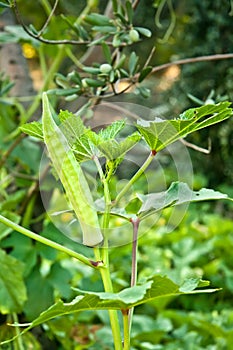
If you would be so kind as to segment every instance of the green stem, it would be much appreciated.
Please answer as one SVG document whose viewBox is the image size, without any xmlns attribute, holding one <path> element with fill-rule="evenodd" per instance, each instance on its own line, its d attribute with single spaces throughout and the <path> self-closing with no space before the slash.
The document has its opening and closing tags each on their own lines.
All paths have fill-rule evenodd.
<svg viewBox="0 0 233 350">
<path fill-rule="evenodd" d="M 42 0 L 42 6 L 43 6 L 45 11 L 47 15 L 48 16 L 49 16 L 52 10 L 52 8 L 48 1 L 46 0 Z"/>
<path fill-rule="evenodd" d="M 24 117 L 21 121 L 21 125 L 27 122 L 31 117 L 37 109 L 39 107 L 41 100 L 41 96 L 42 92 L 48 89 L 50 84 L 53 79 L 55 73 L 57 72 L 62 61 L 65 56 L 66 51 L 65 50 L 65 45 L 60 45 L 60 47 L 58 47 L 58 51 L 56 56 L 45 78 L 44 84 L 43 85 L 41 89 L 35 98 L 32 104 L 28 110 Z"/>
<path fill-rule="evenodd" d="M 109 310 L 109 315 L 110 321 L 113 337 L 114 342 L 115 350 L 122 350 L 122 342 L 120 328 L 119 322 L 118 315 L 116 310 Z M 102 267 L 100 269 L 102 279 L 104 287 L 105 292 L 108 292 L 113 293 L 113 288 L 110 274 L 109 265 L 108 266 Z"/>
<path fill-rule="evenodd" d="M 139 230 L 140 219 L 138 218 L 134 219 L 131 219 L 131 222 L 133 226 L 133 233 L 132 252 L 132 258 L 131 277 L 131 287 L 135 286 L 137 283 L 137 263 L 138 243 L 138 228 Z M 131 328 L 132 324 L 132 320 L 134 311 L 134 307 L 129 310 L 128 317 L 128 325 L 129 339 L 130 337 Z"/>
<path fill-rule="evenodd" d="M 154 158 L 156 154 L 156 151 L 152 150 L 149 155 L 148 157 L 137 172 L 135 174 L 129 181 L 127 184 L 121 191 L 117 196 L 113 203 L 115 205 L 119 202 L 122 197 L 127 193 L 130 188 L 139 178 L 145 171 L 148 167 Z"/>
<path fill-rule="evenodd" d="M 21 333 L 18 326 L 15 327 L 16 335 L 17 337 L 15 341 L 16 345 L 16 349 L 19 350 L 25 350 L 23 343 L 23 342 L 22 338 Z M 18 318 L 16 313 L 13 313 L 12 315 L 14 323 L 18 324 Z"/>
<path fill-rule="evenodd" d="M 104 238 L 104 245 L 102 255 L 103 265 L 100 269 L 100 271 L 104 287 L 105 292 L 114 293 L 110 272 L 109 261 L 108 238 L 107 229 L 108 231 L 110 216 L 111 202 L 111 198 L 109 190 L 108 182 L 105 177 L 101 166 L 97 157 L 93 157 L 93 159 L 99 172 L 100 178 L 103 184 L 104 188 L 105 208 L 105 213 L 104 211 L 102 226 Z M 122 350 L 122 342 L 119 322 L 118 315 L 116 310 L 109 310 L 109 315 L 110 321 L 113 337 L 115 348 L 115 350 Z"/>
<path fill-rule="evenodd" d="M 64 253 L 67 254 L 72 257 L 91 267 L 95 268 L 100 267 L 101 264 L 98 264 L 98 262 L 93 262 L 83 255 L 76 252 L 59 244 L 29 230 L 13 222 L 1 215 L 0 216 L 0 222 L 11 228 L 16 231 L 23 234 L 24 235 L 39 242 Z"/>
<path fill-rule="evenodd" d="M 75 54 L 74 55 L 70 47 L 66 47 L 66 53 L 67 55 L 73 62 L 78 68 L 83 69 L 84 65 L 81 63 L 79 59 L 78 60 Z"/>
<path fill-rule="evenodd" d="M 45 53 L 45 47 L 44 45 L 40 45 L 38 49 L 39 60 L 40 62 L 40 66 L 42 73 L 43 78 L 45 78 L 47 74 L 47 65 L 45 56 L 44 51 Z"/>
<path fill-rule="evenodd" d="M 129 331 L 128 316 L 128 312 L 124 310 L 125 311 L 122 311 L 123 316 L 123 320 L 124 336 L 124 345 L 123 350 L 130 350 L 130 335 Z"/>
</svg>

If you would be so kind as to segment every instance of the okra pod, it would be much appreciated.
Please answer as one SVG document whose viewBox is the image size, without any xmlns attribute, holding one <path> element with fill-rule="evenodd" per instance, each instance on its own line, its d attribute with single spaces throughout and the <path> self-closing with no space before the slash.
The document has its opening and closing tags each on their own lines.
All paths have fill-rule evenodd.
<svg viewBox="0 0 233 350">
<path fill-rule="evenodd" d="M 44 139 L 48 152 L 49 156 L 65 190 L 67 196 L 81 226 L 83 237 L 83 244 L 87 246 L 93 247 L 102 242 L 103 238 L 100 228 L 97 213 L 94 207 L 94 204 L 90 189 L 87 182 L 80 165 L 77 161 L 64 135 L 53 119 L 47 95 L 43 93 L 42 101 L 43 103 L 43 108 L 42 119 Z"/>
</svg>

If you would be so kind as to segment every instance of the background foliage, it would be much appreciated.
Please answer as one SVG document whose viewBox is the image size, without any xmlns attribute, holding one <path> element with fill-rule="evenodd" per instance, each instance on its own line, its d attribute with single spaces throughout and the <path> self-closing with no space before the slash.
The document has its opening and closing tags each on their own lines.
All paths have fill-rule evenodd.
<svg viewBox="0 0 233 350">
<path fill-rule="evenodd" d="M 141 280 L 157 272 L 167 275 L 177 283 L 189 277 L 209 279 L 214 287 L 223 288 L 218 293 L 166 299 L 137 307 L 132 332 L 132 349 L 179 349 L 196 350 L 203 349 L 216 350 L 230 349 L 233 339 L 233 310 L 232 305 L 233 279 L 231 254 L 233 246 L 232 206 L 221 203 L 192 204 L 180 225 L 168 234 L 166 224 L 170 209 L 165 210 L 160 219 L 140 241 L 139 276 Z M 75 296 L 69 285 L 85 290 L 101 291 L 101 282 L 97 274 L 62 254 L 22 236 L 0 224 L 0 313 L 0 341 L 15 334 L 15 329 L 8 327 L 5 323 L 14 321 L 29 322 L 42 311 L 60 298 L 67 302 Z M 3 72 L 0 77 L 0 152 L 0 212 L 15 222 L 31 228 L 45 237 L 52 239 L 87 255 L 91 253 L 89 248 L 81 246 L 62 235 L 46 216 L 40 197 L 38 177 L 40 160 L 43 150 L 40 143 L 19 133 L 18 126 L 30 118 L 38 120 L 40 116 L 38 97 L 16 98 L 11 95 L 12 83 Z M 134 26 L 145 26 L 151 29 L 153 35 L 133 45 L 141 64 L 149 54 L 151 45 L 157 45 L 151 62 L 153 66 L 175 59 L 215 53 L 232 52 L 232 11 L 230 1 L 205 1 L 197 0 L 173 2 L 172 11 L 166 2 L 159 15 L 155 16 L 162 1 L 140 1 L 135 13 Z M 141 95 L 131 93 L 111 98 L 110 101 L 121 100 L 143 104 L 168 117 L 174 117 L 187 108 L 210 101 L 232 100 L 232 71 L 230 59 L 216 62 L 198 63 L 187 65 L 155 74 L 143 82 L 143 88 L 151 88 L 151 95 L 146 99 Z M 98 311 L 80 313 L 50 321 L 23 336 L 25 349 L 111 349 L 111 334 L 106 313 Z M 207 186 L 232 194 L 232 119 L 222 124 L 195 134 L 188 140 L 207 148 L 207 138 L 211 137 L 212 153 L 206 155 L 190 150 L 193 166 L 197 170 L 194 180 L 195 189 Z M 42 44 L 31 38 L 21 39 L 25 34 L 14 27 L 8 27 L 0 36 L 1 43 L 18 42 L 22 45 L 24 55 L 28 57 L 30 48 L 32 57 L 28 62 L 32 73 L 39 70 L 40 78 L 40 89 L 56 88 L 54 73 L 60 73 L 65 76 L 74 69 L 74 57 L 82 57 L 86 49 L 82 46 L 63 49 L 59 46 Z M 50 24 L 47 37 L 59 40 L 67 35 L 67 24 L 61 20 L 60 14 L 64 13 L 73 21 L 74 14 L 83 11 L 86 1 L 60 1 L 54 19 Z M 120 291 L 129 279 L 130 245 L 111 249 L 113 278 Z M 36 28 L 42 26 L 49 11 L 49 3 L 45 1 L 32 2 L 18 1 L 21 15 L 26 24 L 32 23 Z M 63 107 L 72 109 L 84 103 L 81 97 L 74 103 L 53 95 L 54 102 Z M 93 1 L 94 11 L 103 12 L 108 1 Z M 166 165 L 166 179 L 169 184 L 174 175 L 168 161 Z M 49 182 L 41 189 L 51 195 Z M 170 36 L 167 29 L 175 21 Z M 9 299 L 6 293 L 7 289 L 13 291 Z M 15 349 L 22 349 L 20 343 L 14 345 Z M 7 344 L 4 349 L 12 349 Z M 140 185 L 145 186 L 142 179 Z"/>
</svg>

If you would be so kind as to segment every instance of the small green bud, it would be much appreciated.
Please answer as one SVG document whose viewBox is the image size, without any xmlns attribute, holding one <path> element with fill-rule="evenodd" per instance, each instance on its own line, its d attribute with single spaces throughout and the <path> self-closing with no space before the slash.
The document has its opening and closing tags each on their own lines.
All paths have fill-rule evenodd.
<svg viewBox="0 0 233 350">
<path fill-rule="evenodd" d="M 88 84 L 85 78 L 83 79 L 82 80 L 82 84 L 83 88 L 87 88 L 88 86 Z"/>
<path fill-rule="evenodd" d="M 131 29 L 129 33 L 129 36 L 132 42 L 136 42 L 139 41 L 140 37 L 138 31 L 134 29 Z"/>
<path fill-rule="evenodd" d="M 106 64 L 101 64 L 100 67 L 100 72 L 105 74 L 109 73 L 112 69 L 112 66 L 110 64 L 104 63 Z"/>
<path fill-rule="evenodd" d="M 119 47 L 121 45 L 121 41 L 119 37 L 116 35 L 113 37 L 113 39 L 112 43 L 113 47 Z"/>
</svg>

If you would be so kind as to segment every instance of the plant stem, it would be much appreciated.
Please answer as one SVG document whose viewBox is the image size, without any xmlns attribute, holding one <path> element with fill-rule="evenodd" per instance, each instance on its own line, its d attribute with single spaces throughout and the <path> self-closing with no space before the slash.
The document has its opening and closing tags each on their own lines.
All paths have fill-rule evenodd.
<svg viewBox="0 0 233 350">
<path fill-rule="evenodd" d="M 22 337 L 20 333 L 19 327 L 17 326 L 15 327 L 16 335 L 17 337 L 15 341 L 17 346 L 16 347 L 17 350 L 25 350 L 23 343 Z M 13 313 L 12 315 L 14 323 L 18 323 L 18 318 L 16 313 Z"/>
<path fill-rule="evenodd" d="M 104 174 L 100 163 L 98 157 L 92 157 L 95 163 L 97 168 L 102 182 L 104 187 L 105 211 L 103 217 L 102 227 L 103 231 L 104 239 L 104 245 L 102 255 L 103 267 L 100 268 L 100 271 L 104 287 L 105 292 L 110 292 L 110 293 L 114 292 L 110 272 L 109 261 L 108 238 L 107 229 L 108 231 L 110 216 L 111 202 L 111 198 L 109 190 L 108 182 Z M 118 315 L 116 310 L 109 310 L 109 315 L 110 321 L 114 342 L 115 350 L 122 350 L 122 342 L 120 329 Z"/>
<path fill-rule="evenodd" d="M 137 283 L 137 262 L 138 242 L 138 232 L 140 221 L 139 217 L 135 219 L 133 218 L 132 217 L 131 222 L 133 226 L 133 233 L 132 252 L 132 259 L 131 278 L 131 287 L 135 286 Z M 128 318 L 129 336 L 131 331 L 133 312 L 134 312 L 134 308 L 129 309 Z"/>
<path fill-rule="evenodd" d="M 133 226 L 133 233 L 132 252 L 132 262 L 131 283 L 131 287 L 136 285 L 137 281 L 137 257 L 138 239 L 138 232 L 140 220 L 141 219 L 137 218 L 135 219 L 131 219 L 131 222 Z"/>
<path fill-rule="evenodd" d="M 28 237 L 57 250 L 69 255 L 70 256 L 77 259 L 83 263 L 91 267 L 95 268 L 100 267 L 101 264 L 96 263 L 96 264 L 83 255 L 76 252 L 59 244 L 29 230 L 13 222 L 1 215 L 0 216 L 0 222 L 11 228 L 16 231 Z"/>
<path fill-rule="evenodd" d="M 21 124 L 23 124 L 28 121 L 37 109 L 39 106 L 41 100 L 41 96 L 42 92 L 48 89 L 50 84 L 53 79 L 54 75 L 58 70 L 61 63 L 66 53 L 65 49 L 65 45 L 61 45 L 58 47 L 58 51 L 56 56 L 54 59 L 53 63 L 50 68 L 45 78 L 44 84 L 43 85 L 41 89 L 35 98 L 32 104 L 25 115 L 26 116 L 22 119 Z"/>
<path fill-rule="evenodd" d="M 116 350 L 122 350 L 122 342 L 120 329 L 118 315 L 116 310 L 109 310 L 109 317 L 112 331 L 115 349 Z M 108 266 L 100 268 L 101 276 L 103 281 L 105 292 L 109 292 L 112 293 L 113 291 L 112 283 L 109 268 L 109 264 Z"/>
<path fill-rule="evenodd" d="M 130 350 L 130 336 L 128 320 L 128 312 L 124 310 L 122 310 L 123 318 L 124 337 L 124 343 L 123 350 Z"/>
<path fill-rule="evenodd" d="M 144 172 L 148 167 L 154 158 L 156 154 L 156 152 L 152 150 L 149 155 L 145 161 L 139 169 L 135 174 L 129 181 L 127 184 L 121 191 L 117 196 L 113 203 L 115 206 L 119 201 L 128 191 L 135 181 L 136 182 L 139 178 Z"/>
</svg>

